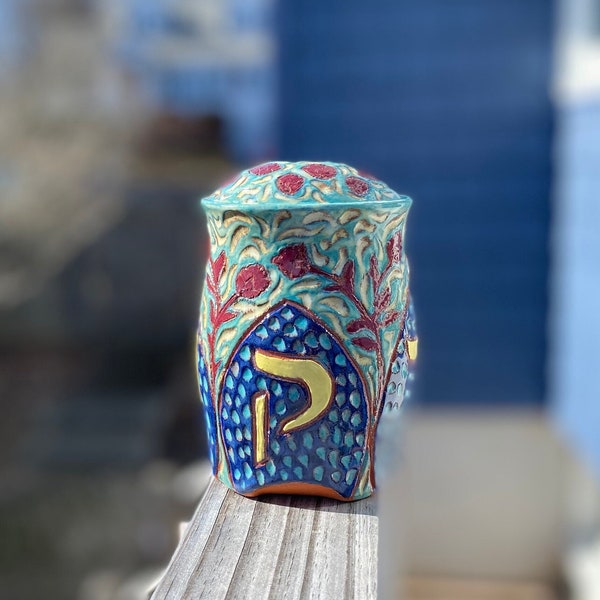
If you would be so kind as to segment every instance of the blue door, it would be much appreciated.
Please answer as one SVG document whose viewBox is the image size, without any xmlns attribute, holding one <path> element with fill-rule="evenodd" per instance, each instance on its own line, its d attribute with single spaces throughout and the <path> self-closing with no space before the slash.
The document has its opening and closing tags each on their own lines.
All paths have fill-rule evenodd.
<svg viewBox="0 0 600 600">
<path fill-rule="evenodd" d="M 417 397 L 421 403 L 438 403 L 542 405 L 544 398 L 546 339 L 549 209 L 553 115 L 549 93 L 551 69 L 553 3 L 546 0 L 424 0 L 415 3 L 402 0 L 347 0 L 343 3 L 301 0 L 280 4 L 281 158 L 343 161 L 367 170 L 416 200 L 409 220 L 407 244 L 412 266 L 412 287 L 417 309 L 420 343 Z"/>
</svg>

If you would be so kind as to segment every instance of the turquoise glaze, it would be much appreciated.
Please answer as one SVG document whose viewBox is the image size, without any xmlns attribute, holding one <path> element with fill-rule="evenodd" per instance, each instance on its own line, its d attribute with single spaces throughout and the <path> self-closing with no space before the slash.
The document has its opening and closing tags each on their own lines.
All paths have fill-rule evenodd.
<svg viewBox="0 0 600 600">
<path fill-rule="evenodd" d="M 402 243 L 411 199 L 396 193 L 382 182 L 340 163 L 266 163 L 245 172 L 201 202 L 207 216 L 211 247 L 201 304 L 198 343 L 199 384 L 206 414 L 212 465 L 217 478 L 237 492 L 252 496 L 271 492 L 312 493 L 350 501 L 371 495 L 375 485 L 374 458 L 377 425 L 384 409 L 393 413 L 402 403 L 409 364 L 416 351 L 416 336 L 410 303 L 408 266 Z"/>
</svg>

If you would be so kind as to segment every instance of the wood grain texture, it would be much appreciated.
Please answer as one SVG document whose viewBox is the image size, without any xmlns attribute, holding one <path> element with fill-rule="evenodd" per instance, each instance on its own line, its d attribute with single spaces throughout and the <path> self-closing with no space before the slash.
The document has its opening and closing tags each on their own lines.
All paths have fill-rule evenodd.
<svg viewBox="0 0 600 600">
<path fill-rule="evenodd" d="M 153 600 L 198 600 L 206 598 L 212 600 L 245 598 L 249 600 L 286 599 L 321 599 L 325 598 L 370 600 L 376 598 L 377 569 L 378 520 L 373 499 L 347 503 L 323 498 L 296 496 L 268 496 L 255 499 L 244 498 L 227 489 L 218 481 L 212 479 L 164 575 L 152 596 Z"/>
</svg>

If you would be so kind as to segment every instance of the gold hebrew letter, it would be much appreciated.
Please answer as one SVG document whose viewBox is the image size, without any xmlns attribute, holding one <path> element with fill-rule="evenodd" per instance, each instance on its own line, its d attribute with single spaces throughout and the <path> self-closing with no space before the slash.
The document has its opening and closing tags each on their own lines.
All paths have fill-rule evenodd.
<svg viewBox="0 0 600 600">
<path fill-rule="evenodd" d="M 265 462 L 267 458 L 268 416 L 268 405 L 269 395 L 266 391 L 255 394 L 252 399 L 253 405 L 254 421 L 253 434 L 254 446 L 255 464 L 259 464 Z"/>
<path fill-rule="evenodd" d="M 307 392 L 308 398 L 308 406 L 299 414 L 286 421 L 282 428 L 282 433 L 289 433 L 312 423 L 320 418 L 328 409 L 333 399 L 335 386 L 332 375 L 315 359 L 303 357 L 298 357 L 256 349 L 254 356 L 254 362 L 257 368 L 267 374 L 283 380 L 295 382 L 303 386 Z"/>
</svg>

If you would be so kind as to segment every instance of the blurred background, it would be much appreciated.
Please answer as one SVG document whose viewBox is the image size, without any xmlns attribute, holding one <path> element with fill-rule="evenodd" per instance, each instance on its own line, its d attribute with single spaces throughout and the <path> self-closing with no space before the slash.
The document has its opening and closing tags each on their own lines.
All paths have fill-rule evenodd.
<svg viewBox="0 0 600 600">
<path fill-rule="evenodd" d="M 372 173 L 415 200 L 410 218 L 408 246 L 420 337 L 419 368 L 404 429 L 407 496 L 404 519 L 394 519 L 396 492 L 383 488 L 382 520 L 403 521 L 407 539 L 404 555 L 416 597 L 600 599 L 600 161 L 600 0 L 386 0 L 333 2 L 257 0 L 0 0 L 0 517 L 0 596 L 12 599 L 136 600 L 160 574 L 178 541 L 177 523 L 190 517 L 209 475 L 193 354 L 200 285 L 207 242 L 197 200 L 241 168 L 273 158 L 342 161 Z M 387 564 L 382 573 L 392 580 L 394 567 Z"/>
</svg>

